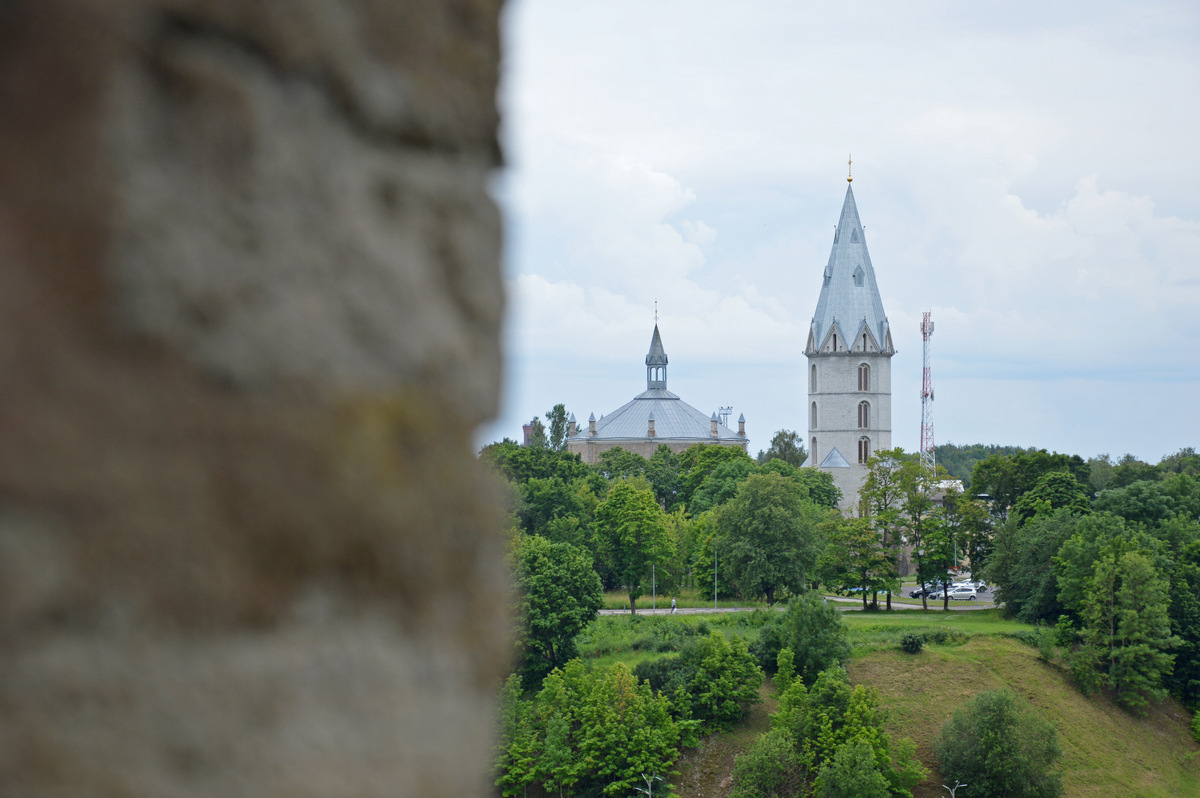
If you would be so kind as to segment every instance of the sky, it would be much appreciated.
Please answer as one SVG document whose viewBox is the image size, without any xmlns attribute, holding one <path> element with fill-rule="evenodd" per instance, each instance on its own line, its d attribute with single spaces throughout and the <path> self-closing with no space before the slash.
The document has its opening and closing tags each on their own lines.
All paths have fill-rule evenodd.
<svg viewBox="0 0 1200 798">
<path fill-rule="evenodd" d="M 706 0 L 510 0 L 503 15 L 504 54 L 499 102 L 505 163 L 492 186 L 505 218 L 505 381 L 499 417 L 476 434 L 479 442 L 521 437 L 521 425 L 560 402 L 581 421 L 613 411 L 645 388 L 645 359 L 657 313 L 668 364 L 668 388 L 707 414 L 724 405 L 745 416 L 751 454 L 767 447 L 776 430 L 806 431 L 805 343 L 846 188 L 847 160 L 853 155 L 853 188 L 897 352 L 892 361 L 892 444 L 915 451 L 921 438 L 922 311 L 932 311 L 933 422 L 937 442 L 1033 446 L 1085 456 L 1133 454 L 1150 462 L 1200 440 L 1200 6 L 1193 2 L 858 2 L 853 4 Z"/>
</svg>

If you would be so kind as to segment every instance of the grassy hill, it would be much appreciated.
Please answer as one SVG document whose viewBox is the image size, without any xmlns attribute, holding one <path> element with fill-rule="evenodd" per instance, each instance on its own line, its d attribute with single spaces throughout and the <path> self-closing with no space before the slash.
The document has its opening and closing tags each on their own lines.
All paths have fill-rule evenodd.
<svg viewBox="0 0 1200 798">
<path fill-rule="evenodd" d="M 1124 796 L 1163 798 L 1200 794 L 1200 749 L 1188 736 L 1189 714 L 1173 701 L 1160 705 L 1145 718 L 1135 718 L 1102 696 L 1087 698 L 1070 684 L 1062 670 L 1040 660 L 1034 649 L 1012 638 L 980 634 L 957 646 L 930 646 L 915 656 L 895 650 L 878 650 L 853 661 L 849 669 L 853 682 L 874 685 L 891 714 L 890 730 L 893 735 L 911 737 L 917 744 L 919 758 L 932 770 L 937 765 L 932 749 L 941 727 L 955 709 L 979 693 L 1006 685 L 1035 705 L 1056 727 L 1063 752 L 1064 794 L 1073 798 Z M 942 774 L 936 773 L 913 793 L 918 798 L 942 796 Z"/>
<path fill-rule="evenodd" d="M 1035 649 L 1008 635 L 1025 627 L 999 618 L 995 612 L 907 612 L 888 615 L 846 613 L 855 654 L 849 668 L 852 681 L 876 687 L 890 714 L 889 730 L 895 738 L 912 737 L 920 760 L 934 773 L 914 791 L 916 798 L 945 796 L 932 748 L 942 726 L 955 709 L 981 692 L 1007 685 L 1029 700 L 1056 726 L 1063 751 L 1064 795 L 1068 798 L 1146 798 L 1200 796 L 1200 748 L 1189 738 L 1189 713 L 1173 701 L 1158 706 L 1145 718 L 1133 717 L 1102 696 L 1086 697 L 1073 687 L 1061 669 L 1040 660 Z M 678 793 L 685 798 L 713 798 L 728 795 L 733 758 L 765 727 L 770 703 L 758 707 L 746 724 L 727 735 L 715 735 L 679 763 Z M 919 627 L 947 630 L 954 642 L 927 646 L 919 655 L 908 655 L 898 650 L 896 642 L 906 632 Z M 969 787 L 960 792 L 961 798 L 972 798 Z"/>
</svg>

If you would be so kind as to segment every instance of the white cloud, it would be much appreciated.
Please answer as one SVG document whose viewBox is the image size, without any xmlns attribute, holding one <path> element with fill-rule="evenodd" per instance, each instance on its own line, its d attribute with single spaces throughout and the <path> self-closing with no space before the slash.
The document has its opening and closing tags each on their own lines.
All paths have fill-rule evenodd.
<svg viewBox="0 0 1200 798">
<path fill-rule="evenodd" d="M 513 299 L 509 326 L 510 388 L 501 428 L 563 399 L 606 413 L 637 392 L 656 298 L 673 381 L 696 406 L 731 402 L 745 409 L 757 447 L 776 429 L 803 426 L 802 349 L 839 210 L 847 151 L 855 153 L 855 192 L 899 353 L 893 361 L 894 441 L 912 449 L 919 429 L 920 311 L 932 306 L 937 327 L 933 347 L 938 420 L 957 442 L 1033 443 L 1086 453 L 1126 449 L 1157 458 L 1172 435 L 1183 445 L 1200 445 L 1198 421 L 1178 422 L 1166 408 L 1192 396 L 1187 376 L 1200 373 L 1200 204 L 1195 192 L 1200 160 L 1192 145 L 1200 108 L 1184 95 L 1200 78 L 1200 8 L 1171 2 L 1055 6 L 1015 1 L 1000 12 L 969 4 L 870 2 L 851 8 L 764 1 L 735 6 L 678 0 L 589 4 L 519 0 L 509 5 L 504 140 L 511 166 L 501 192 L 510 230 L 507 264 Z M 1149 413 L 1130 420 L 1140 394 Z"/>
</svg>

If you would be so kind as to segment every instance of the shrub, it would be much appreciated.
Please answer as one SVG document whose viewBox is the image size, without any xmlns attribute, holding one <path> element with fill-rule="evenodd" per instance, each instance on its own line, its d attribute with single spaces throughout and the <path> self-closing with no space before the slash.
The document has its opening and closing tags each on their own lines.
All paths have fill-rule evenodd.
<svg viewBox="0 0 1200 798">
<path fill-rule="evenodd" d="M 1200 711 L 1197 711 L 1193 717 L 1190 728 L 1193 739 L 1198 743 L 1200 743 Z"/>
<path fill-rule="evenodd" d="M 795 676 L 794 654 L 790 648 L 784 648 L 779 653 L 777 660 L 777 667 L 774 682 L 777 692 L 781 694 L 787 691 Z"/>
<path fill-rule="evenodd" d="M 891 794 L 888 781 L 878 767 L 875 751 L 870 742 L 862 737 L 839 745 L 831 761 L 823 768 L 815 783 L 815 795 L 819 798 L 890 798 Z"/>
<path fill-rule="evenodd" d="M 734 788 L 730 798 L 790 798 L 803 795 L 808 771 L 811 767 L 811 755 L 806 759 L 794 746 L 788 734 L 783 730 L 776 729 L 761 735 L 744 754 L 737 756 L 733 771 Z"/>
<path fill-rule="evenodd" d="M 924 640 L 921 636 L 914 634 L 907 634 L 902 637 L 900 644 L 901 649 L 906 653 L 915 654 L 919 653 L 924 648 Z"/>
<path fill-rule="evenodd" d="M 1034 798 L 1057 798 L 1062 792 L 1061 774 L 1054 768 L 1061 754 L 1053 726 L 1031 706 L 1009 688 L 982 693 L 957 711 L 943 728 L 935 750 L 942 772 L 947 779 L 956 779 L 970 785 L 972 794 L 989 796 L 1018 795 Z"/>
</svg>

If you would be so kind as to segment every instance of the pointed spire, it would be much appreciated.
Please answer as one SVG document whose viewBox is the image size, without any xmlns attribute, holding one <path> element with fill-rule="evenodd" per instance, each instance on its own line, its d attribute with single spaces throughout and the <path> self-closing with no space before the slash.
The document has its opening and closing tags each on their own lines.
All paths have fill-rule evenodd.
<svg viewBox="0 0 1200 798">
<path fill-rule="evenodd" d="M 838 334 L 837 351 L 849 351 L 865 327 L 881 353 L 890 355 L 889 330 L 852 188 L 848 186 L 828 262 L 824 270 L 821 291 L 811 327 L 810 351 L 823 351 L 827 345 L 832 346 L 831 334 Z"/>
<path fill-rule="evenodd" d="M 657 323 L 654 328 L 649 351 L 645 359 L 645 364 L 647 368 L 647 390 L 667 390 L 666 375 L 668 359 L 663 346 Z"/>
</svg>

